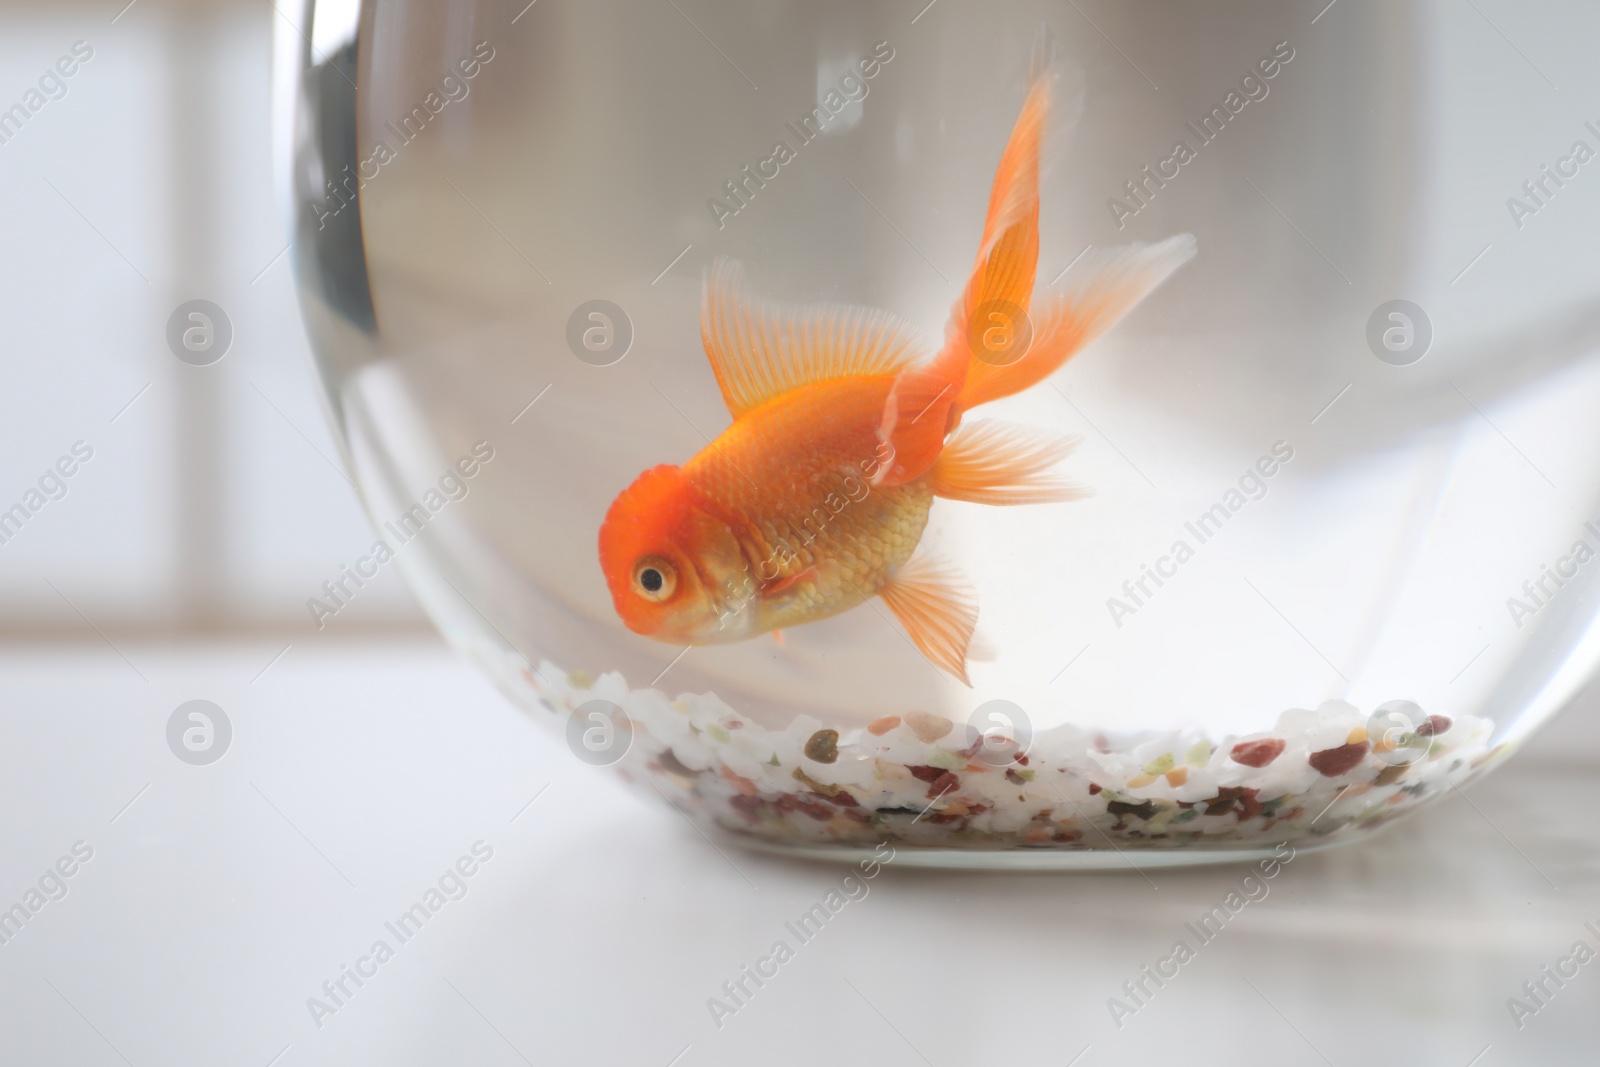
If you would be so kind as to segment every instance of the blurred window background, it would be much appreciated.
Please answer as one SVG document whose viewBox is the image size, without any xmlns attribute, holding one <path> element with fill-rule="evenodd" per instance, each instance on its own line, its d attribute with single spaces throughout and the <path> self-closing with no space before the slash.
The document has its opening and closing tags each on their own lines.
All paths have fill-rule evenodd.
<svg viewBox="0 0 1600 1067">
<path fill-rule="evenodd" d="M 37 0 L 0 5 L 0 192 L 7 222 L 0 248 L 0 295 L 11 387 L 0 398 L 0 511 L 22 505 L 0 529 L 0 636 L 37 638 L 273 632 L 319 641 L 334 633 L 423 627 L 424 620 L 394 570 L 386 570 L 319 632 L 305 603 L 369 546 L 372 538 L 325 422 L 295 296 L 284 225 L 274 189 L 273 39 L 310 33 L 297 2 L 144 0 L 86 3 Z M 177 306 L 195 298 L 219 304 L 232 325 L 232 344 L 222 361 L 201 368 L 180 362 L 167 347 L 167 321 Z M 63 464 L 72 476 L 49 475 L 78 442 L 91 459 Z"/>
</svg>

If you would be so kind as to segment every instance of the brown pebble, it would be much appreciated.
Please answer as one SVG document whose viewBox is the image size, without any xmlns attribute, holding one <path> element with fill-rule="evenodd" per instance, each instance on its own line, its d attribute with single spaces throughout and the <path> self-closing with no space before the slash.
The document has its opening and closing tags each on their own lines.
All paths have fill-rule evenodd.
<svg viewBox="0 0 1600 1067">
<path fill-rule="evenodd" d="M 795 806 L 798 810 L 817 821 L 824 822 L 831 820 L 835 814 L 835 810 L 824 802 L 804 800 Z"/>
<path fill-rule="evenodd" d="M 779 796 L 772 805 L 781 816 L 795 811 L 799 811 L 818 821 L 830 821 L 838 811 L 827 804 L 804 795 L 790 794 L 786 793 Z"/>
<path fill-rule="evenodd" d="M 805 773 L 802 769 L 797 767 L 793 769 L 792 774 L 793 778 L 809 787 L 813 791 L 830 797 L 835 793 L 841 791 L 840 787 L 818 782 Z"/>
<path fill-rule="evenodd" d="M 1374 786 L 1385 786 L 1399 780 L 1409 768 L 1409 764 L 1397 764 L 1386 767 L 1373 781 Z"/>
<path fill-rule="evenodd" d="M 669 774 L 682 778 L 695 778 L 701 772 L 690 769 L 676 757 L 674 752 L 670 748 L 663 751 L 657 758 L 660 765 Z"/>
<path fill-rule="evenodd" d="M 839 735 L 837 730 L 829 728 L 816 731 L 808 740 L 805 746 L 805 755 L 813 761 L 825 764 L 835 763 L 838 755 L 837 746 Z"/>
<path fill-rule="evenodd" d="M 741 795 L 730 797 L 729 803 L 732 808 L 740 813 L 749 821 L 753 823 L 759 822 L 759 810 L 764 806 L 764 802 L 758 797 Z"/>
<path fill-rule="evenodd" d="M 914 765 L 906 768 L 911 774 L 920 780 L 927 782 L 933 782 L 947 771 L 943 768 L 925 765 Z"/>
<path fill-rule="evenodd" d="M 936 798 L 959 787 L 960 781 L 954 773 L 946 771 L 932 781 L 926 795 L 931 799 Z"/>
<path fill-rule="evenodd" d="M 1110 801 L 1107 806 L 1107 813 L 1118 817 L 1128 814 L 1132 814 L 1147 821 L 1156 814 L 1159 809 L 1156 803 L 1150 799 L 1137 804 L 1120 801 Z"/>
<path fill-rule="evenodd" d="M 1231 758 L 1237 763 L 1254 768 L 1266 767 L 1282 754 L 1287 744 L 1283 739 L 1267 738 L 1244 742 L 1234 745 L 1230 753 Z"/>
<path fill-rule="evenodd" d="M 1099 785 L 1091 782 L 1088 786 L 1088 795 L 1096 795 L 1100 793 L 1103 788 Z"/>
<path fill-rule="evenodd" d="M 900 724 L 901 718 L 897 715 L 887 715 L 874 720 L 867 727 L 868 732 L 876 736 L 882 736 Z"/>
<path fill-rule="evenodd" d="M 1453 721 L 1449 718 L 1441 715 L 1430 715 L 1423 723 L 1418 726 L 1414 733 L 1421 737 L 1432 737 L 1450 730 Z"/>
<path fill-rule="evenodd" d="M 724 764 L 720 769 L 721 775 L 741 793 L 750 796 L 757 795 L 758 791 L 754 783 L 734 772 Z"/>
<path fill-rule="evenodd" d="M 905 716 L 905 721 L 919 739 L 925 743 L 932 743 L 946 736 L 953 727 L 953 723 L 946 718 L 919 711 L 912 711 Z"/>
<path fill-rule="evenodd" d="M 1259 799 L 1259 789 L 1244 787 L 1222 787 L 1215 798 L 1202 802 L 1207 805 L 1204 810 L 1205 815 L 1219 815 L 1236 812 L 1238 819 L 1242 821 L 1252 818 L 1261 813 L 1263 806 Z"/>
<path fill-rule="evenodd" d="M 1370 748 L 1370 742 L 1362 741 L 1358 743 L 1344 745 L 1312 753 L 1309 758 L 1310 765 L 1326 777 L 1334 777 L 1348 772 L 1360 764 Z"/>
</svg>

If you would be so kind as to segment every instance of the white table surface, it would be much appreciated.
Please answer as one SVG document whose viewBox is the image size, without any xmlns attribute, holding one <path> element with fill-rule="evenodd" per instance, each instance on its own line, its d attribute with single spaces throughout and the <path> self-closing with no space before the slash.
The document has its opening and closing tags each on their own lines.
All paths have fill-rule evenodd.
<svg viewBox="0 0 1600 1067">
<path fill-rule="evenodd" d="M 1242 868 L 1005 875 L 886 868 L 718 1028 L 706 1002 L 781 939 L 798 944 L 783 925 L 819 902 L 845 871 L 709 845 L 683 818 L 574 760 L 552 732 L 527 720 L 470 666 L 431 643 L 295 647 L 263 673 L 281 644 L 97 647 L 0 649 L 0 793 L 6 818 L 0 865 L 0 908 L 9 907 L 79 840 L 94 854 L 0 951 L 0 1062 L 9 1065 L 614 1065 L 1074 1064 L 1415 1065 L 1594 1064 L 1600 961 L 1584 967 L 1518 1030 L 1506 1003 L 1524 983 L 1600 930 L 1600 777 L 1581 752 L 1592 715 L 1578 707 L 1500 773 L 1362 845 L 1298 857 L 1118 1029 L 1106 1002 L 1162 955 L 1246 873 Z M 178 704 L 201 697 L 224 707 L 235 730 L 227 755 L 208 767 L 181 763 L 165 745 L 166 720 Z M 403 945 L 385 928 L 480 840 L 494 855 Z M 395 954 L 317 1026 L 307 1002 L 382 937 Z"/>
</svg>

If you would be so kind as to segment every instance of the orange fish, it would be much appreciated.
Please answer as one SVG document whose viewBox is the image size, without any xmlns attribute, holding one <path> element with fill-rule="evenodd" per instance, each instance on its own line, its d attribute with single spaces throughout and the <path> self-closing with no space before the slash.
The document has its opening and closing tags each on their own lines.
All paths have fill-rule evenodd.
<svg viewBox="0 0 1600 1067">
<path fill-rule="evenodd" d="M 1038 251 L 1039 153 L 1050 110 L 1052 77 L 1038 69 L 998 167 L 975 267 L 947 328 L 945 345 L 933 359 L 917 362 L 918 344 L 911 327 L 888 312 L 836 305 L 782 308 L 745 296 L 738 264 L 719 258 L 706 280 L 701 317 L 702 341 L 734 423 L 683 466 L 661 465 L 644 472 L 613 501 L 599 532 L 599 557 L 618 615 L 632 631 L 665 642 L 692 645 L 726 643 L 833 616 L 879 596 L 929 661 L 968 684 L 966 661 L 977 617 L 977 598 L 956 570 L 917 549 L 935 497 L 997 506 L 1062 501 L 1084 495 L 1050 473 L 1073 443 L 997 422 L 961 423 L 967 410 L 1037 385 L 1118 320 L 1195 253 L 1189 235 L 1103 253 L 1070 292 L 1030 315 Z"/>
</svg>

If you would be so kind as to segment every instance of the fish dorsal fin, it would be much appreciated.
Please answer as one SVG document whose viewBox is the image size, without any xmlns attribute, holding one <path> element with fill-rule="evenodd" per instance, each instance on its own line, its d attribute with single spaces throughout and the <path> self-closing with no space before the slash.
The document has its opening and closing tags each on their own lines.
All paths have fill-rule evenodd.
<svg viewBox="0 0 1600 1067">
<path fill-rule="evenodd" d="M 701 315 L 702 340 L 727 405 L 734 418 L 773 398 L 812 382 L 845 377 L 895 374 L 914 358 L 920 344 L 914 330 L 900 318 L 884 311 L 838 304 L 820 304 L 786 307 L 747 297 L 743 291 L 743 271 L 736 260 L 719 256 L 705 280 Z"/>
</svg>

